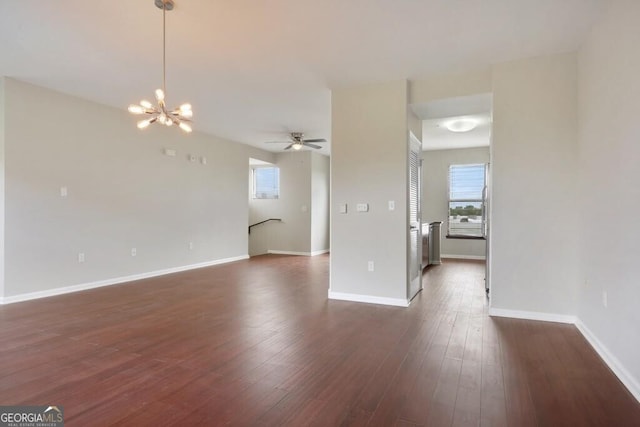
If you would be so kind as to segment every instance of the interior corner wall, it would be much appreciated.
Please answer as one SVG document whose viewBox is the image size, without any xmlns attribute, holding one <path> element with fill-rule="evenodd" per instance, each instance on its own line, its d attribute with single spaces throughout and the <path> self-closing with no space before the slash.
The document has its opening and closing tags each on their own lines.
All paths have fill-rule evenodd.
<svg viewBox="0 0 640 427">
<path fill-rule="evenodd" d="M 418 141 L 422 142 L 422 121 L 410 108 L 408 111 L 408 128 L 411 133 L 418 139 Z"/>
<path fill-rule="evenodd" d="M 590 35 L 579 54 L 579 78 L 580 168 L 581 202 L 576 209 L 582 214 L 580 247 L 582 251 L 578 317 L 607 358 L 609 363 L 638 399 L 640 399 L 640 322 L 638 277 L 640 277 L 640 249 L 635 222 L 640 211 L 640 143 L 640 129 L 638 125 L 638 112 L 640 108 L 640 86 L 637 81 L 640 74 L 640 27 L 637 20 L 640 15 L 640 3 L 634 0 L 616 0 L 610 2 L 607 12 L 593 27 Z M 604 303 L 604 292 L 607 297 L 607 307 Z"/>
<path fill-rule="evenodd" d="M 404 80 L 337 90 L 332 91 L 331 215 L 331 247 L 330 298 L 340 295 L 359 296 L 361 300 L 368 298 L 381 298 L 393 302 L 406 302 L 407 286 L 408 169 L 407 82 Z M 368 212 L 356 212 L 356 204 L 368 204 Z M 390 211 L 387 204 L 391 200 L 395 202 L 395 210 Z M 375 271 L 368 271 L 368 261 L 373 261 Z M 340 206 L 347 204 L 347 213 L 340 213 Z"/>
<path fill-rule="evenodd" d="M 274 223 L 272 228 L 273 244 L 269 246 L 271 250 L 310 253 L 311 241 L 311 152 L 306 150 L 298 152 L 291 151 L 279 153 L 276 157 L 276 164 L 280 169 L 281 185 L 279 202 L 282 223 Z"/>
<path fill-rule="evenodd" d="M 7 78 L 5 84 L 5 232 L 5 297 L 11 297 L 203 263 L 247 257 L 248 189 L 247 168 L 249 156 L 261 150 L 194 132 L 186 136 L 177 129 L 153 126 L 142 132 L 135 127 L 135 119 L 126 112 Z M 176 157 L 164 155 L 164 148 L 176 150 Z M 84 253 L 85 262 L 79 262 L 79 253 Z M 136 248 L 136 256 L 132 256 L 132 248 Z M 63 187 L 68 195 L 62 198 Z"/>
<path fill-rule="evenodd" d="M 447 239 L 446 235 L 448 215 L 448 184 L 449 166 L 453 164 L 462 164 L 489 163 L 489 147 L 478 147 L 472 148 L 441 150 L 429 150 L 422 153 L 423 160 L 422 175 L 423 183 L 422 190 L 422 222 L 443 221 L 441 239 L 441 255 L 446 256 L 476 259 L 484 258 L 486 254 L 486 244 L 485 240 L 469 239 Z"/>
<path fill-rule="evenodd" d="M 312 216 L 311 223 L 311 254 L 328 251 L 330 247 L 329 231 L 330 195 L 330 161 L 329 157 L 316 153 L 311 152 L 311 159 L 312 164 L 311 171 L 311 212 Z"/>
<path fill-rule="evenodd" d="M 582 231 L 578 226 L 576 207 L 577 135 L 577 54 L 561 54 L 505 63 L 495 65 L 493 71 L 492 205 L 491 251 L 491 309 L 498 309 L 568 315 L 575 315 L 578 278 L 577 234 Z"/>
<path fill-rule="evenodd" d="M 250 223 L 255 223 L 271 218 L 280 218 L 283 222 L 269 222 L 254 228 L 250 236 L 251 256 L 263 254 L 269 251 L 311 254 L 312 212 L 312 153 L 306 150 L 302 151 L 289 151 L 276 154 L 275 165 L 280 169 L 280 194 L 278 199 L 250 199 Z"/>
</svg>

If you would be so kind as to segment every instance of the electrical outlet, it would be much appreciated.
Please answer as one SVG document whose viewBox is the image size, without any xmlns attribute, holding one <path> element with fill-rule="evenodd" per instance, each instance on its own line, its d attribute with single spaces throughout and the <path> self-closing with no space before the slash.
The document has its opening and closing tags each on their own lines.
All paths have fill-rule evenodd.
<svg viewBox="0 0 640 427">
<path fill-rule="evenodd" d="M 134 257 L 137 255 L 137 249 L 135 248 L 131 248 L 131 256 Z"/>
<path fill-rule="evenodd" d="M 368 270 L 369 272 L 373 272 L 374 270 L 374 261 L 368 261 Z"/>
<path fill-rule="evenodd" d="M 63 198 L 68 196 L 68 188 L 65 186 L 64 186 L 60 188 L 60 196 L 63 197 Z"/>
<path fill-rule="evenodd" d="M 79 253 L 78 254 L 78 262 L 80 263 L 84 263 L 85 261 L 85 253 L 81 252 Z"/>
<path fill-rule="evenodd" d="M 603 290 L 602 295 L 602 303 L 605 308 L 608 308 L 608 298 L 607 291 L 605 290 Z"/>
</svg>

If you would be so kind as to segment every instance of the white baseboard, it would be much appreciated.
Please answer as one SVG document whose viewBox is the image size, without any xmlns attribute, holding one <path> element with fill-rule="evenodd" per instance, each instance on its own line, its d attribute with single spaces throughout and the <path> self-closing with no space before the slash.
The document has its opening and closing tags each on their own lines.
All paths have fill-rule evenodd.
<svg viewBox="0 0 640 427">
<path fill-rule="evenodd" d="M 476 260 L 486 260 L 485 256 L 465 255 L 444 254 L 441 254 L 441 258 L 457 259 Z"/>
<path fill-rule="evenodd" d="M 640 401 L 640 382 L 630 374 L 626 368 L 621 363 L 608 349 L 593 333 L 580 319 L 576 319 L 575 325 L 582 334 L 603 360 L 606 364 L 626 387 L 639 403 Z"/>
<path fill-rule="evenodd" d="M 300 252 L 290 251 L 272 250 L 268 250 L 267 253 L 270 254 L 286 255 L 305 256 L 314 256 L 323 254 L 329 252 L 328 248 L 327 250 L 316 251 L 312 252 Z"/>
<path fill-rule="evenodd" d="M 330 252 L 329 248 L 324 250 L 314 251 L 311 252 L 311 256 L 315 256 L 325 254 Z"/>
<path fill-rule="evenodd" d="M 243 255 L 239 256 L 215 260 L 183 266 L 176 267 L 144 273 L 91 282 L 87 283 L 51 289 L 36 292 L 26 293 L 8 297 L 0 298 L 0 305 L 8 304 L 43 298 L 102 287 L 154 277 L 221 264 L 247 259 L 249 255 Z"/>
<path fill-rule="evenodd" d="M 494 308 L 489 308 L 489 316 L 502 317 L 531 320 L 552 322 L 572 324 L 575 324 L 576 320 L 575 316 L 550 313 L 513 310 Z"/>
<path fill-rule="evenodd" d="M 365 295 L 335 292 L 329 289 L 328 294 L 328 299 L 347 301 L 386 305 L 404 307 L 408 307 L 410 302 L 405 299 L 390 298 L 384 297 L 380 297 Z"/>
</svg>

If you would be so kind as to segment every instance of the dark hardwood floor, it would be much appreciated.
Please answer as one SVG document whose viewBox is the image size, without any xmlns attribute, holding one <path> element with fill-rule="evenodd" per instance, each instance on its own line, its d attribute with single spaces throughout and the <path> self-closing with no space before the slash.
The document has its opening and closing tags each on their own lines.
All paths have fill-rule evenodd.
<svg viewBox="0 0 640 427">
<path fill-rule="evenodd" d="M 0 404 L 64 405 L 66 426 L 152 425 L 363 426 L 640 426 L 640 406 L 595 353 L 574 326 L 568 325 L 487 317 L 482 263 L 445 260 L 443 265 L 429 267 L 424 276 L 425 288 L 407 309 L 327 300 L 329 256 L 307 257 L 267 256 L 132 283 L 0 307 Z"/>
</svg>

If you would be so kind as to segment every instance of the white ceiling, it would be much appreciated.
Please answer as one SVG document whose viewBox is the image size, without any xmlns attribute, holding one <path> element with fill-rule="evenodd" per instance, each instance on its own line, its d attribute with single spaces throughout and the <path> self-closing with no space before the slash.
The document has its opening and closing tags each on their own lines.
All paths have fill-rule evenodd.
<svg viewBox="0 0 640 427">
<path fill-rule="evenodd" d="M 486 113 L 425 120 L 423 122 L 422 146 L 424 151 L 431 150 L 456 149 L 460 148 L 485 147 L 490 145 L 491 131 L 491 118 L 490 113 Z M 471 119 L 478 122 L 478 126 L 472 130 L 467 132 L 453 132 L 444 127 L 447 122 L 456 119 Z"/>
<path fill-rule="evenodd" d="M 410 107 L 418 117 L 422 119 L 422 144 L 423 150 L 434 150 L 467 148 L 489 146 L 491 137 L 492 107 L 492 94 L 479 94 L 477 95 L 460 97 L 438 100 L 422 104 L 415 104 Z M 453 132 L 447 129 L 446 124 L 451 121 L 461 119 L 473 120 L 477 123 L 477 127 L 467 132 Z"/>
<path fill-rule="evenodd" d="M 502 61 L 577 49 L 606 0 L 210 0 L 176 0 L 176 8 L 167 14 L 167 101 L 171 106 L 190 100 L 194 110 L 194 129 L 278 152 L 279 144 L 264 145 L 263 141 L 281 139 L 290 131 L 304 131 L 307 138 L 330 138 L 330 92 L 332 88 L 405 78 L 413 79 L 430 74 L 465 69 Z M 150 97 L 161 82 L 161 56 L 162 12 L 149 0 L 57 0 L 0 0 L 0 75 L 12 77 L 122 109 L 131 103 Z"/>
</svg>

